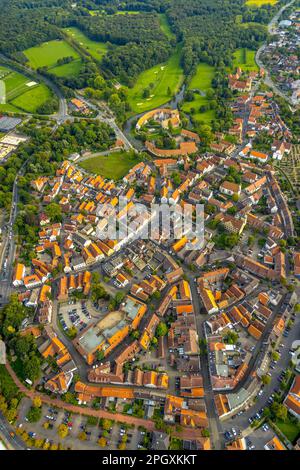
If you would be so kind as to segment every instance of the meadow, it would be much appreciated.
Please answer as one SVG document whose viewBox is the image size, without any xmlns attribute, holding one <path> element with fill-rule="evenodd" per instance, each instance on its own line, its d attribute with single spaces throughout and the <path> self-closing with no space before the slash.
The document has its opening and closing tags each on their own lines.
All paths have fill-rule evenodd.
<svg viewBox="0 0 300 470">
<path fill-rule="evenodd" d="M 234 53 L 234 57 L 233 64 L 234 68 L 240 67 L 243 71 L 258 71 L 258 67 L 255 61 L 255 56 L 256 52 L 245 48 L 240 48 L 242 49 L 237 49 Z"/>
<path fill-rule="evenodd" d="M 73 39 L 77 42 L 95 59 L 100 61 L 107 51 L 107 46 L 105 43 L 94 41 L 90 39 L 79 29 L 75 27 L 68 28 L 64 28 L 64 32 Z"/>
<path fill-rule="evenodd" d="M 140 161 L 138 156 L 133 152 L 127 152 L 121 151 L 119 152 L 114 152 L 108 155 L 103 155 L 90 158 L 79 163 L 80 166 L 89 172 L 94 174 L 98 174 L 105 178 L 110 179 L 118 180 L 124 177 L 132 167 Z"/>
<path fill-rule="evenodd" d="M 60 76 L 71 76 L 76 74 L 80 71 L 81 60 L 79 55 L 66 41 L 60 40 L 53 40 L 28 49 L 23 51 L 28 60 L 28 64 L 31 68 L 36 69 L 40 67 L 47 67 L 50 72 Z M 69 64 L 57 65 L 57 61 L 66 57 L 71 57 L 74 59 Z"/>
<path fill-rule="evenodd" d="M 134 112 L 141 113 L 153 109 L 169 102 L 172 98 L 179 90 L 183 82 L 184 77 L 180 62 L 181 50 L 179 47 L 166 63 L 157 65 L 143 72 L 139 75 L 133 88 L 128 89 L 128 98 L 130 106 Z M 146 98 L 143 98 L 144 90 L 149 88 L 150 92 L 150 96 Z"/>
<path fill-rule="evenodd" d="M 35 113 L 40 106 L 51 97 L 51 92 L 44 84 L 40 84 L 33 81 L 29 78 L 17 72 L 13 71 L 6 67 L 0 67 L 0 79 L 4 80 L 6 91 L 6 104 L 0 104 L 0 111 L 7 112 L 18 112 L 22 111 L 31 113 Z"/>
<path fill-rule="evenodd" d="M 279 0 L 247 0 L 246 3 L 247 6 L 258 7 L 260 7 L 267 4 L 271 5 L 275 5 L 278 1 Z"/>
<path fill-rule="evenodd" d="M 211 87 L 212 80 L 214 76 L 214 67 L 204 63 L 198 65 L 195 75 L 192 78 L 187 89 L 195 91 L 193 100 L 184 102 L 182 106 L 182 110 L 187 113 L 191 115 L 194 121 L 197 122 L 202 121 L 209 125 L 214 118 L 214 110 L 208 110 L 204 112 L 200 112 L 199 109 L 201 106 L 205 106 L 210 103 L 205 94 Z"/>
<path fill-rule="evenodd" d="M 166 14 L 159 14 L 159 18 L 160 26 L 165 35 L 170 39 L 171 39 L 175 38 L 175 34 L 172 31 L 169 23 Z"/>
</svg>

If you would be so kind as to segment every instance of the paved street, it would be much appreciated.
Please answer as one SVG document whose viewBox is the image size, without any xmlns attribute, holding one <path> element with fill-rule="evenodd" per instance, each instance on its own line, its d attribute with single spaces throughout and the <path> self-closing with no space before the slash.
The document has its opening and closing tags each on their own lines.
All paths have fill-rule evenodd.
<svg viewBox="0 0 300 470">
<path fill-rule="evenodd" d="M 249 423 L 248 419 L 256 414 L 261 409 L 267 405 L 267 401 L 270 396 L 275 390 L 280 388 L 280 383 L 278 379 L 282 371 L 286 370 L 289 364 L 291 357 L 289 350 L 294 341 L 300 338 L 300 316 L 298 313 L 293 327 L 290 332 L 288 337 L 283 337 L 281 342 L 284 346 L 280 348 L 280 352 L 281 356 L 275 368 L 270 371 L 272 373 L 271 382 L 263 388 L 263 394 L 260 396 L 258 401 L 240 416 L 236 416 L 232 419 L 222 422 L 223 429 L 225 430 L 233 426 L 242 430 L 248 427 Z"/>
</svg>

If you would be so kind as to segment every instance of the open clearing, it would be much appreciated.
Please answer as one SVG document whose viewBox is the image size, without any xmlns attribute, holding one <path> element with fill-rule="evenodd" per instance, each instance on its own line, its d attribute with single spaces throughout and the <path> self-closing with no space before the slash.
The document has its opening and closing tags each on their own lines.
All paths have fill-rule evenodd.
<svg viewBox="0 0 300 470">
<path fill-rule="evenodd" d="M 182 84 L 184 76 L 180 63 L 181 50 L 179 47 L 178 49 L 165 64 L 159 64 L 141 73 L 138 78 L 134 87 L 128 90 L 128 100 L 133 111 L 140 113 L 156 108 L 170 101 L 174 95 L 178 92 Z M 143 97 L 144 90 L 150 87 L 150 96 L 146 98 Z"/>
<path fill-rule="evenodd" d="M 6 67 L 0 66 L 0 79 L 4 81 L 6 90 L 6 104 L 0 104 L 0 111 L 7 112 L 18 112 L 22 111 L 26 112 L 35 113 L 40 106 L 51 97 L 51 91 L 43 84 L 36 83 L 29 78 L 17 72 L 13 71 Z"/>
<path fill-rule="evenodd" d="M 29 66 L 35 69 L 42 67 L 47 67 L 49 71 L 59 76 L 71 76 L 76 74 L 80 71 L 81 60 L 79 54 L 66 42 L 62 40 L 53 40 L 28 49 L 23 51 L 28 60 Z M 67 64 L 61 65 L 57 65 L 57 60 L 68 57 L 72 57 L 73 61 Z"/>
<path fill-rule="evenodd" d="M 107 50 L 107 46 L 105 43 L 94 41 L 90 39 L 79 29 L 75 27 L 71 27 L 69 28 L 64 28 L 64 32 L 73 39 L 89 53 L 95 59 L 100 61 L 105 54 Z"/>
<path fill-rule="evenodd" d="M 160 26 L 165 35 L 170 39 L 171 39 L 175 38 L 175 34 L 172 31 L 169 23 L 166 14 L 159 14 L 159 16 Z"/>
<path fill-rule="evenodd" d="M 206 124 L 210 124 L 214 117 L 214 110 L 208 110 L 204 112 L 200 112 L 199 110 L 201 106 L 205 106 L 209 104 L 209 101 L 205 95 L 208 89 L 212 88 L 211 87 L 212 80 L 214 76 L 214 67 L 204 63 L 198 65 L 196 72 L 191 81 L 187 89 L 195 91 L 194 95 L 194 99 L 191 101 L 186 101 L 182 106 L 182 110 L 187 113 L 191 115 L 192 119 L 196 122 L 202 121 Z"/>
<path fill-rule="evenodd" d="M 108 155 L 103 155 L 95 157 L 92 157 L 84 161 L 79 163 L 80 166 L 91 173 L 99 174 L 105 178 L 110 179 L 118 180 L 125 176 L 132 167 L 136 164 L 140 162 L 138 156 L 133 152 L 121 152 L 114 152 Z"/>
<path fill-rule="evenodd" d="M 240 67 L 243 71 L 258 71 L 259 69 L 255 61 L 255 51 L 244 48 L 240 48 L 242 49 L 237 49 L 234 53 L 234 58 L 233 62 L 234 68 Z"/>
<path fill-rule="evenodd" d="M 245 5 L 257 7 L 262 7 L 260 6 L 268 4 L 270 5 L 274 5 L 279 1 L 277 0 L 247 0 Z"/>
</svg>

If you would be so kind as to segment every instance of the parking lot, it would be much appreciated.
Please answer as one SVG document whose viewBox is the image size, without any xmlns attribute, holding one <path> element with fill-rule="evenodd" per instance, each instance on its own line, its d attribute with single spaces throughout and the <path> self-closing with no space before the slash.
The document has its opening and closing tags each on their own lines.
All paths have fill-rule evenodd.
<svg viewBox="0 0 300 470">
<path fill-rule="evenodd" d="M 261 427 L 255 430 L 245 439 L 246 441 L 247 449 L 250 450 L 264 450 L 264 448 L 265 444 L 271 440 L 275 435 L 274 431 L 268 425 L 265 427 Z"/>
<path fill-rule="evenodd" d="M 109 449 L 116 450 L 121 443 L 126 441 L 126 449 L 132 450 L 144 448 L 144 440 L 145 436 L 150 437 L 145 430 L 140 430 L 136 427 L 130 428 L 124 424 L 118 423 L 113 423 L 110 429 L 104 431 L 100 425 L 99 419 L 92 418 L 82 415 L 72 414 L 68 411 L 45 405 L 42 406 L 42 417 L 37 423 L 29 423 L 26 417 L 32 403 L 28 398 L 23 398 L 19 410 L 18 420 L 16 424 L 30 433 L 30 436 L 36 439 L 47 439 L 50 444 L 55 443 L 61 443 L 66 448 L 71 448 L 75 450 L 101 450 L 98 441 L 101 437 L 105 437 L 106 443 L 102 450 Z M 60 424 L 68 425 L 69 435 L 63 439 L 58 436 L 58 428 Z M 80 439 L 80 435 L 84 435 L 84 439 Z"/>
<path fill-rule="evenodd" d="M 70 302 L 63 304 L 59 306 L 58 318 L 64 331 L 66 331 L 74 326 L 78 331 L 82 331 L 89 323 L 91 319 L 91 316 L 86 306 L 85 302 L 68 301 Z"/>
</svg>

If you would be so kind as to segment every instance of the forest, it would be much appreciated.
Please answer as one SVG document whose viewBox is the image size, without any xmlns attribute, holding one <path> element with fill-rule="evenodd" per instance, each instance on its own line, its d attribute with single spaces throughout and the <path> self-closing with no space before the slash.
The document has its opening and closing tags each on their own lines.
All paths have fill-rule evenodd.
<svg viewBox="0 0 300 470">
<path fill-rule="evenodd" d="M 265 5 L 258 9 L 248 8 L 243 0 L 226 1 L 222 0 L 126 0 L 121 4 L 115 0 L 82 0 L 77 2 L 76 8 L 71 8 L 71 0 L 30 0 L 0 0 L 1 10 L 7 20 L 1 25 L 0 38 L 0 51 L 19 58 L 22 50 L 48 40 L 62 37 L 61 27 L 74 26 L 80 28 L 90 39 L 112 44 L 103 60 L 103 69 L 110 75 L 129 82 L 136 77 L 138 73 L 156 64 L 168 60 L 175 42 L 183 44 L 182 63 L 186 74 L 190 75 L 199 61 L 207 62 L 211 65 L 229 65 L 232 60 L 232 54 L 235 49 L 241 47 L 256 48 L 261 41 L 265 39 L 267 34 L 265 26 L 274 8 L 270 5 Z M 167 18 L 176 39 L 167 38 L 160 27 L 158 14 L 164 12 Z M 135 15 L 124 14 L 120 15 L 115 14 L 117 10 L 141 12 Z M 101 9 L 101 14 L 92 16 L 88 13 L 92 10 Z"/>
</svg>

